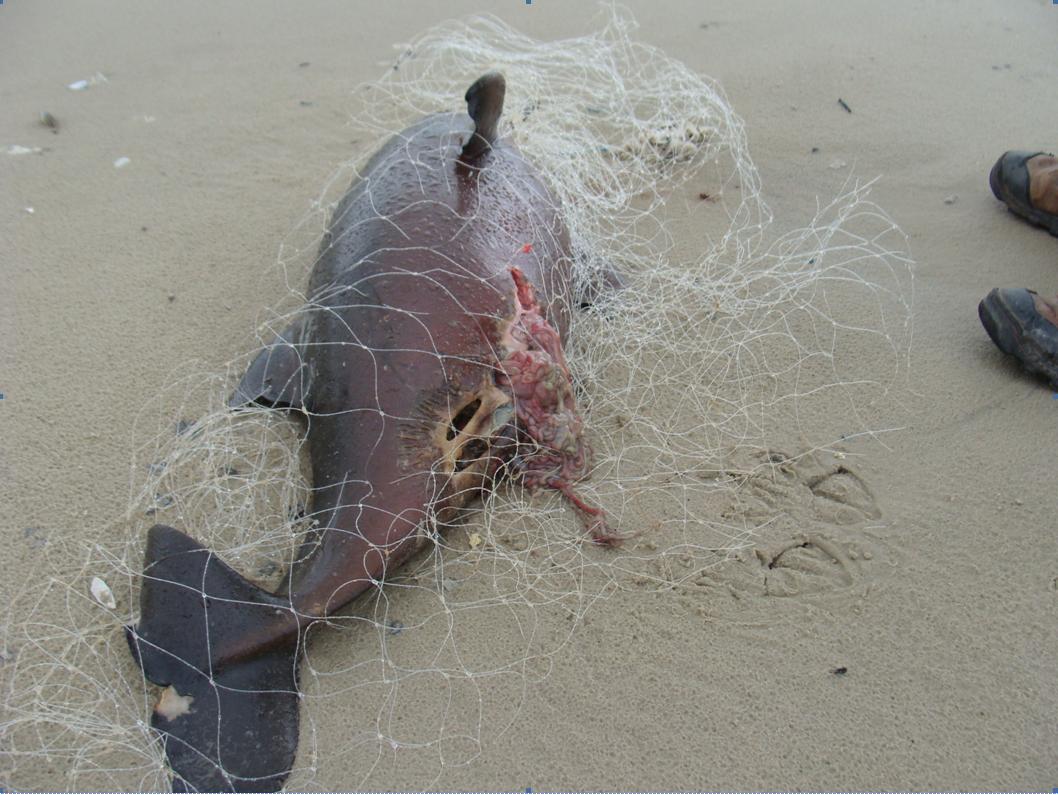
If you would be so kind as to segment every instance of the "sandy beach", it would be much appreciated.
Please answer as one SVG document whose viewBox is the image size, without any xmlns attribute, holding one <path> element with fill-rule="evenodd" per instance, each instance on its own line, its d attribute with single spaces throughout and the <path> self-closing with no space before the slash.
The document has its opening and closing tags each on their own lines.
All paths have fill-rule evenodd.
<svg viewBox="0 0 1058 795">
<path fill-rule="evenodd" d="M 1058 557 L 1054 463 L 1058 404 L 1051 390 L 994 349 L 977 319 L 977 302 L 996 285 L 1058 292 L 1058 240 L 1016 219 L 988 191 L 988 169 L 1006 149 L 1055 149 L 1058 111 L 1046 82 L 1058 79 L 1058 7 L 1045 0 L 941 2 L 636 2 L 626 3 L 640 25 L 634 36 L 719 82 L 744 125 L 777 233 L 804 224 L 854 176 L 877 181 L 870 196 L 903 231 L 916 266 L 908 286 L 914 337 L 897 353 L 907 371 L 852 415 L 840 408 L 777 416 L 773 447 L 788 453 L 867 427 L 893 431 L 834 443 L 771 476 L 772 488 L 749 483 L 726 508 L 748 517 L 760 505 L 781 517 L 776 531 L 709 573 L 708 588 L 637 588 L 633 570 L 578 615 L 576 630 L 543 662 L 446 700 L 411 681 L 400 699 L 401 721 L 438 742 L 384 746 L 355 734 L 387 708 L 349 672 L 348 635 L 321 635 L 306 688 L 326 694 L 305 726 L 299 760 L 313 769 L 291 780 L 309 790 L 990 790 L 1041 791 L 1058 786 Z M 354 148 L 375 148 L 349 127 L 353 88 L 383 74 L 404 43 L 441 21 L 487 11 L 536 39 L 559 39 L 592 31 L 598 8 L 549 0 L 434 4 L 69 2 L 10 0 L 0 5 L 0 414 L 4 603 L 33 591 L 81 533 L 102 545 L 130 502 L 130 467 L 154 415 L 142 409 L 188 372 L 215 372 L 251 347 L 264 309 L 278 302 L 277 251 Z M 28 753 L 24 725 L 16 742 L 0 736 L 0 786 L 10 791 L 156 787 L 146 768 L 71 776 L 70 735 Z M 693 182 L 666 201 L 675 258 L 704 245 L 700 230 L 722 228 Z M 484 612 L 458 629 L 467 667 L 486 666 L 504 629 L 502 612 Z M 625 511 L 624 522 L 645 527 L 677 510 L 661 490 Z M 10 615 L 0 667 L 9 686 L 22 647 Z M 769 570 L 800 555 L 785 595 L 762 580 Z M 860 374 L 872 370 L 870 346 L 844 352 Z M 546 615 L 537 630 L 546 638 L 566 631 Z M 58 679 L 50 676 L 40 697 L 54 700 Z"/>
</svg>

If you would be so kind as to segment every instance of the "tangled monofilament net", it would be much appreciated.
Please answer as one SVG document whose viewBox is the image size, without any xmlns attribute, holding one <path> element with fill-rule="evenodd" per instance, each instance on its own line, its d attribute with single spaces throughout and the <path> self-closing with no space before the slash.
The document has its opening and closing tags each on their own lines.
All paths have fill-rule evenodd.
<svg viewBox="0 0 1058 795">
<path fill-rule="evenodd" d="M 459 109 L 467 86 L 489 68 L 504 72 L 508 88 L 503 130 L 539 169 L 560 201 L 576 254 L 575 280 L 588 285 L 612 265 L 628 284 L 575 316 L 566 350 L 595 456 L 593 476 L 580 488 L 634 538 L 616 551 L 591 547 L 561 497 L 503 484 L 437 536 L 433 549 L 387 577 L 387 587 L 315 632 L 301 669 L 304 700 L 301 746 L 289 789 L 318 789 L 320 761 L 335 749 L 319 727 L 329 701 L 353 691 L 357 714 L 345 717 L 341 747 L 370 760 L 399 747 L 436 755 L 438 767 L 471 761 L 487 740 L 516 720 L 521 700 L 591 607 L 633 578 L 663 587 L 714 566 L 767 530 L 768 520 L 712 510 L 738 489 L 747 472 L 731 462 L 784 444 L 807 452 L 855 434 L 874 435 L 881 402 L 900 380 L 910 342 L 911 264 L 898 229 L 868 198 L 868 186 L 852 182 L 795 230 L 776 235 L 742 125 L 719 87 L 654 48 L 634 41 L 631 18 L 610 11 L 597 33 L 556 42 L 538 42 L 490 17 L 443 24 L 404 47 L 382 79 L 361 89 L 355 120 L 369 145 L 330 179 L 312 210 L 282 243 L 278 259 L 277 303 L 259 333 L 259 344 L 284 328 L 305 300 L 306 284 L 329 213 L 377 145 L 426 114 Z M 117 527 L 49 551 L 48 572 L 14 604 L 5 639 L 5 784 L 25 788 L 46 763 L 48 787 L 76 789 L 165 789 L 169 779 L 160 742 L 148 725 L 157 690 L 144 680 L 128 653 L 121 626 L 135 621 L 144 534 L 156 520 L 183 529 L 263 587 L 275 586 L 311 522 L 311 489 L 304 475 L 302 428 L 281 411 L 261 408 L 235 414 L 224 403 L 249 357 L 249 348 L 224 373 L 187 375 L 140 415 L 129 508 Z M 675 201 L 691 181 L 714 199 L 681 220 Z M 673 568 L 647 565 L 675 554 L 691 564 Z M 159 417 L 176 395 L 179 411 Z M 474 636 L 488 626 L 488 643 Z"/>
</svg>

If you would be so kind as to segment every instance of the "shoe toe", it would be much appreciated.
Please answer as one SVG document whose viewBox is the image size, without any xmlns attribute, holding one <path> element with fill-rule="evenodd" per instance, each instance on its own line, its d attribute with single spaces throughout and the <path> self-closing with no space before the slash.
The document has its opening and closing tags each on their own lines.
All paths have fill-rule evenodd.
<svg viewBox="0 0 1058 795">
<path fill-rule="evenodd" d="M 1016 355 L 1027 329 L 1033 325 L 1038 315 L 1036 311 L 1032 292 L 1024 288 L 995 288 L 979 304 L 979 317 L 988 335 L 1000 350 L 1007 354 Z"/>
<path fill-rule="evenodd" d="M 992 191 L 996 198 L 1010 205 L 1017 205 L 1025 210 L 1029 207 L 1029 193 L 1028 189 L 1029 177 L 1026 162 L 1040 153 L 1039 151 L 1025 150 L 1011 150 L 1006 152 L 997 160 L 989 175 L 989 183 Z"/>
</svg>

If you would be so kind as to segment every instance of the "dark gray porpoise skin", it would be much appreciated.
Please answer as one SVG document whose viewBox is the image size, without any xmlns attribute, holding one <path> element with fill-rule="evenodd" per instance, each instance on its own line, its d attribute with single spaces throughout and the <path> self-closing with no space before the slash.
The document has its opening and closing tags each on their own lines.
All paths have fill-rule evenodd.
<svg viewBox="0 0 1058 795">
<path fill-rule="evenodd" d="M 130 646 L 148 679 L 168 688 L 153 715 L 174 774 L 174 791 L 276 791 L 292 767 L 298 736 L 298 663 L 306 628 L 376 586 L 486 484 L 520 439 L 534 441 L 542 452 L 517 462 L 529 485 L 561 489 L 589 516 L 600 514 L 572 495 L 570 483 L 586 474 L 590 453 L 584 444 L 560 344 L 570 324 L 570 245 L 557 202 L 517 150 L 495 135 L 505 89 L 502 75 L 490 72 L 467 91 L 469 113 L 433 114 L 393 138 L 371 159 L 334 213 L 309 285 L 310 300 L 293 325 L 252 363 L 232 400 L 234 406 L 255 402 L 298 410 L 306 417 L 313 478 L 312 513 L 319 531 L 304 547 L 279 594 L 261 591 L 185 534 L 160 524 L 149 531 L 138 626 L 128 630 Z M 595 537 L 606 540 L 599 518 Z"/>
</svg>

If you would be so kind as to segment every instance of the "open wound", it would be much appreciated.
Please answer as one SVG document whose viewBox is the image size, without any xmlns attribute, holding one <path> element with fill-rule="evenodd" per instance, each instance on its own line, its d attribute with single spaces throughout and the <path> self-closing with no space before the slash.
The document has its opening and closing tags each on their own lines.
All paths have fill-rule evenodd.
<svg viewBox="0 0 1058 795">
<path fill-rule="evenodd" d="M 531 284 L 520 269 L 512 266 L 510 270 L 516 289 L 516 313 L 508 332 L 508 355 L 501 363 L 496 378 L 497 386 L 511 390 L 520 431 L 535 443 L 534 450 L 516 456 L 512 463 L 515 472 L 527 488 L 534 491 L 542 486 L 561 491 L 574 507 L 595 542 L 613 545 L 621 537 L 608 526 L 603 510 L 587 503 L 575 493 L 573 484 L 587 476 L 591 465 L 591 450 L 583 437 L 583 422 L 576 410 L 572 381 L 557 332 L 544 317 Z"/>
</svg>

